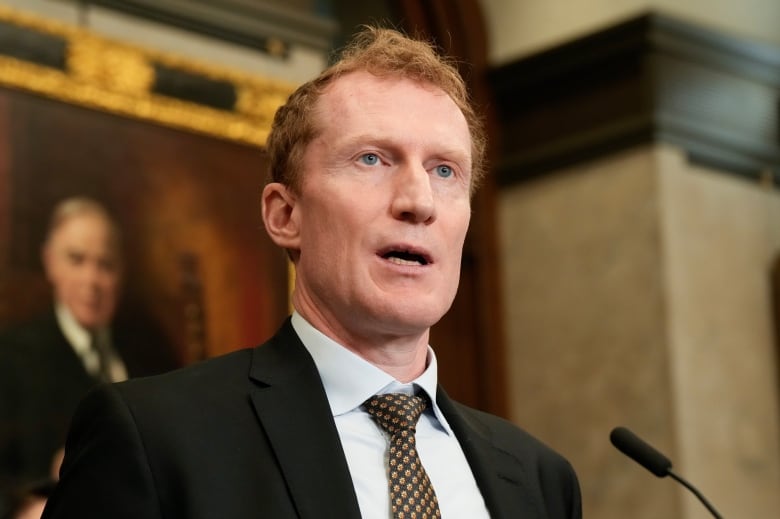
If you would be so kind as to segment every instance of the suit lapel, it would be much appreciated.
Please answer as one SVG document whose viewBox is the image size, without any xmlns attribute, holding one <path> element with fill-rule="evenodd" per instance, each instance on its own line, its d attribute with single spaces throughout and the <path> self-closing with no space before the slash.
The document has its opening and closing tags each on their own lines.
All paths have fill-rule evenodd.
<svg viewBox="0 0 780 519">
<path fill-rule="evenodd" d="M 350 474 L 327 399 L 313 361 L 293 330 L 288 320 L 276 336 L 254 351 L 250 373 L 255 385 L 250 395 L 255 411 L 276 455 L 300 518 L 360 518 L 359 508 Z"/>
<path fill-rule="evenodd" d="M 461 411 L 439 386 L 437 393 L 437 402 L 448 421 L 460 443 L 490 513 L 492 519 L 506 519 L 520 517 L 524 519 L 542 519 L 546 517 L 541 504 L 537 502 L 536 494 L 530 490 L 530 482 L 524 474 L 521 462 L 496 445 L 490 430 L 484 423 Z"/>
</svg>

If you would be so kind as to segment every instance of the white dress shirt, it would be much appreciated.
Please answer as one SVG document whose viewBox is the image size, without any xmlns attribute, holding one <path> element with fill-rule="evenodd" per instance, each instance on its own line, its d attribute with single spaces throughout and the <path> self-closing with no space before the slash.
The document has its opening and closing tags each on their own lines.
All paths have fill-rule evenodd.
<svg viewBox="0 0 780 519">
<path fill-rule="evenodd" d="M 485 504 L 468 463 L 457 439 L 436 403 L 437 369 L 436 358 L 432 348 L 428 348 L 427 368 L 422 375 L 410 383 L 404 384 L 329 338 L 314 328 L 296 311 L 291 318 L 293 327 L 314 360 L 323 383 L 345 454 L 363 519 L 391 519 L 386 463 L 389 437 L 361 406 L 372 395 L 393 392 L 426 393 L 434 406 L 425 410 L 418 423 L 416 435 L 419 456 L 436 492 L 442 517 L 446 519 L 466 518 L 471 519 L 490 518 Z"/>
<path fill-rule="evenodd" d="M 82 362 L 87 372 L 94 377 L 100 378 L 100 360 L 97 352 L 90 343 L 92 339 L 89 331 L 80 325 L 63 304 L 55 304 L 55 313 L 60 328 L 66 339 Z M 96 340 L 104 341 L 109 352 L 109 371 L 111 382 L 123 381 L 128 378 L 126 368 L 123 362 L 111 345 L 110 329 L 103 328 L 95 332 Z"/>
</svg>

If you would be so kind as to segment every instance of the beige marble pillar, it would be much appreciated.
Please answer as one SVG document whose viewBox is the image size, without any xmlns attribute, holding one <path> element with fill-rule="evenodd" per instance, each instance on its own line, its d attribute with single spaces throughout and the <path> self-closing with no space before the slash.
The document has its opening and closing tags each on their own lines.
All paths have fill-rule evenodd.
<svg viewBox="0 0 780 519">
<path fill-rule="evenodd" d="M 505 283 L 504 304 L 508 326 L 508 365 L 513 419 L 570 457 L 581 478 L 586 517 L 605 519 L 707 518 L 707 511 L 670 479 L 660 480 L 616 451 L 607 440 L 612 427 L 625 424 L 670 456 L 679 472 L 700 487 L 726 517 L 774 517 L 780 509 L 780 467 L 776 346 L 772 331 L 769 268 L 780 249 L 780 194 L 743 178 L 690 165 L 679 151 L 667 145 L 654 144 L 635 148 L 508 187 L 501 194 L 499 220 Z"/>
</svg>

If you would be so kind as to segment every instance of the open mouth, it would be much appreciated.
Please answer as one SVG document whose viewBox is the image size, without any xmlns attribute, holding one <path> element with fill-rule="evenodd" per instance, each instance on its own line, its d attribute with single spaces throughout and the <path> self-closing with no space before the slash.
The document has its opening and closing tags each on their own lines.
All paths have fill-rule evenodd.
<svg viewBox="0 0 780 519">
<path fill-rule="evenodd" d="M 399 265 L 420 266 L 428 265 L 430 263 L 430 259 L 426 255 L 408 250 L 399 250 L 393 249 L 381 254 L 381 257 L 391 262 Z"/>
</svg>

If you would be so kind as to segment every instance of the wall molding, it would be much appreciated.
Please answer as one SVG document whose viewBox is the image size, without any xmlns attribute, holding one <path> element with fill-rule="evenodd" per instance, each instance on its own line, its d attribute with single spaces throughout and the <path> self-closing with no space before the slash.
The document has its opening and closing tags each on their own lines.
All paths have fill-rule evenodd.
<svg viewBox="0 0 780 519">
<path fill-rule="evenodd" d="M 99 36 L 87 30 L 26 14 L 0 6 L 0 86 L 23 91 L 84 107 L 154 122 L 167 126 L 196 132 L 259 147 L 264 146 L 276 110 L 294 89 L 293 85 L 268 78 L 243 73 L 178 57 L 170 54 L 144 49 Z"/>
<path fill-rule="evenodd" d="M 556 169 L 639 144 L 654 142 L 670 143 L 683 149 L 691 161 L 756 179 L 770 179 L 780 187 L 780 48 L 768 44 L 752 41 L 698 26 L 658 13 L 648 13 L 606 29 L 491 70 L 489 75 L 502 134 L 496 167 L 499 182 L 504 185 L 541 175 Z"/>
<path fill-rule="evenodd" d="M 80 4 L 87 7 L 91 5 L 107 8 L 170 26 L 176 27 L 244 46 L 275 56 L 285 57 L 291 45 L 302 45 L 328 53 L 338 28 L 337 22 L 333 18 L 312 14 L 300 9 L 287 8 L 282 5 L 252 0 L 79 0 Z"/>
</svg>

